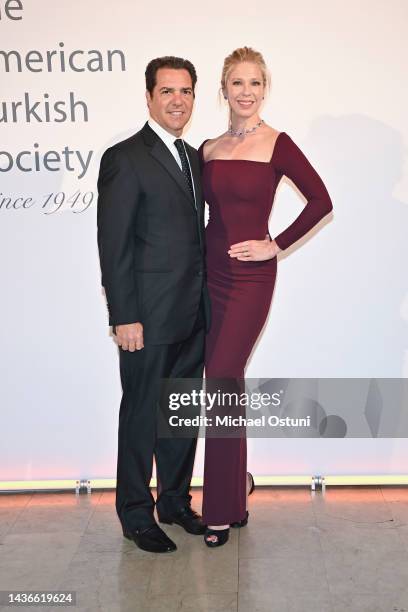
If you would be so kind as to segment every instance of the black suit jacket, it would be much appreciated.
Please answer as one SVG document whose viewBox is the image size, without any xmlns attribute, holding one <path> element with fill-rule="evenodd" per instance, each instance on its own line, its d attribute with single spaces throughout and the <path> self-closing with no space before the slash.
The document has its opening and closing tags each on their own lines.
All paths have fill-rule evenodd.
<svg viewBox="0 0 408 612">
<path fill-rule="evenodd" d="M 210 324 L 210 307 L 205 278 L 204 208 L 197 151 L 186 143 L 196 191 L 196 203 L 191 195 L 185 178 L 176 161 L 164 143 L 146 123 L 140 132 L 108 149 L 102 157 L 98 182 L 98 243 L 103 285 L 107 298 L 110 326 L 140 321 L 144 327 L 144 341 L 148 344 L 167 344 L 182 341 L 190 335 L 197 317 L 200 300 L 204 302 L 207 330 Z"/>
</svg>

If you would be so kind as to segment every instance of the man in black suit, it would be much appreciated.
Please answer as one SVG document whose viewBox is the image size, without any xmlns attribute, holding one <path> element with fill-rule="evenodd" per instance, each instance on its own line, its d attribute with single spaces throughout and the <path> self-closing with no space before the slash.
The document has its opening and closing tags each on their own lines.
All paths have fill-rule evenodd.
<svg viewBox="0 0 408 612">
<path fill-rule="evenodd" d="M 200 170 L 197 151 L 180 138 L 191 115 L 197 78 L 194 66 L 187 60 L 170 56 L 151 60 L 146 69 L 146 96 L 150 119 L 138 133 L 108 149 L 102 157 L 98 185 L 98 241 L 103 285 L 107 298 L 109 317 L 119 347 L 121 380 L 123 392 L 119 420 L 116 508 L 125 535 L 142 549 L 154 552 L 175 551 L 176 546 L 154 520 L 153 513 L 155 501 L 149 489 L 154 455 L 158 482 L 157 511 L 160 523 L 178 524 L 191 534 L 203 534 L 205 529 L 200 516 L 191 508 L 189 492 L 197 439 L 161 438 L 156 434 L 160 378 L 202 378 L 205 332 L 209 325 L 209 304 L 205 281 L 204 238 L 204 205 L 200 182 Z"/>
</svg>

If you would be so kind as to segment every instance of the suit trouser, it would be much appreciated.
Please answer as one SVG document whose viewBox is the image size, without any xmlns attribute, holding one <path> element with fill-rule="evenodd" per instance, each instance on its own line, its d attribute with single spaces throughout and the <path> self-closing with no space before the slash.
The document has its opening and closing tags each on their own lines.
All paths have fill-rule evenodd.
<svg viewBox="0 0 408 612">
<path fill-rule="evenodd" d="M 149 486 L 155 456 L 158 485 L 157 511 L 162 515 L 170 514 L 189 503 L 191 499 L 189 492 L 194 462 L 197 438 L 165 438 L 157 437 L 158 402 L 160 395 L 160 378 L 202 378 L 203 372 L 205 329 L 202 305 L 200 305 L 198 317 L 190 337 L 181 342 L 167 345 L 147 345 L 140 351 L 131 352 L 120 349 L 120 370 L 123 394 L 120 409 L 119 417 L 116 508 L 119 518 L 124 526 L 129 529 L 151 525 L 153 520 L 154 501 Z"/>
</svg>

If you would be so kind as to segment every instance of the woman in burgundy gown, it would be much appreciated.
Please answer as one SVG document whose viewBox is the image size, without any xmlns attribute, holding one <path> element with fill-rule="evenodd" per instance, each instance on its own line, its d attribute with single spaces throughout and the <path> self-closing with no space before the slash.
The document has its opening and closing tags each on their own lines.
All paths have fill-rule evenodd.
<svg viewBox="0 0 408 612">
<path fill-rule="evenodd" d="M 332 208 L 330 197 L 320 177 L 297 146 L 285 132 L 280 133 L 268 126 L 260 119 L 259 112 L 268 82 L 267 70 L 262 55 L 249 47 L 236 50 L 225 59 L 220 87 L 230 109 L 230 126 L 228 131 L 217 138 L 205 141 L 200 148 L 204 194 L 209 207 L 210 217 L 206 230 L 208 286 L 212 305 L 212 325 L 207 337 L 205 365 L 207 379 L 243 379 L 245 366 L 268 315 L 275 283 L 278 252 L 289 247 L 315 226 Z M 203 521 L 209 526 L 203 540 L 210 547 L 220 546 L 228 540 L 229 526 L 242 527 L 248 521 L 247 502 L 246 436 L 219 438 L 206 436 L 203 502 Z M 292 224 L 272 240 L 268 232 L 268 222 L 277 186 L 284 175 L 291 179 L 307 200 L 307 204 Z"/>
</svg>

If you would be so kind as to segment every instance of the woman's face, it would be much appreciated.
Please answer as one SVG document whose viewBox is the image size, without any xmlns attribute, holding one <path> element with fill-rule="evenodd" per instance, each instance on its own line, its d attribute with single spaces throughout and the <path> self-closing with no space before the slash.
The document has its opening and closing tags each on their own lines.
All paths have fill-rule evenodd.
<svg viewBox="0 0 408 612">
<path fill-rule="evenodd" d="M 243 119 L 252 117 L 253 115 L 257 114 L 262 103 L 265 91 L 262 73 L 258 64 L 250 62 L 242 62 L 234 66 L 228 76 L 224 93 L 226 95 L 233 115 Z"/>
</svg>

